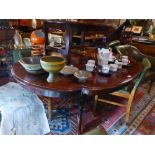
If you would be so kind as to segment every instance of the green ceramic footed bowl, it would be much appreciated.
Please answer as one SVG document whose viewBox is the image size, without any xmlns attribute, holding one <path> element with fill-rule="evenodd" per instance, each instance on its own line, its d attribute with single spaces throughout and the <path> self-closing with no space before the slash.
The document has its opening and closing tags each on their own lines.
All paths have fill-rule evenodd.
<svg viewBox="0 0 155 155">
<path fill-rule="evenodd" d="M 48 72 L 55 73 L 59 72 L 64 66 L 64 62 L 65 64 L 64 59 L 65 58 L 54 56 L 45 56 L 41 58 L 40 62 L 43 69 Z"/>
<path fill-rule="evenodd" d="M 45 56 L 40 59 L 40 63 L 43 69 L 47 72 L 49 72 L 49 75 L 47 79 L 48 82 L 53 82 L 55 80 L 54 75 L 56 73 L 57 73 L 64 67 L 65 61 L 63 57 L 53 56 Z"/>
</svg>

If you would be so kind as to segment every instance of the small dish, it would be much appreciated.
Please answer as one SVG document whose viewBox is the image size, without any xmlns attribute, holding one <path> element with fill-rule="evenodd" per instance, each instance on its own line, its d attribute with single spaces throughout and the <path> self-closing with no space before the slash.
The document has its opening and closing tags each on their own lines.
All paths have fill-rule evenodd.
<svg viewBox="0 0 155 155">
<path fill-rule="evenodd" d="M 72 66 L 64 66 L 64 67 L 60 72 L 61 74 L 66 75 L 71 75 L 75 73 L 75 72 L 79 70 L 78 68 L 71 65 Z"/>
<path fill-rule="evenodd" d="M 92 75 L 93 74 L 87 71 L 81 70 L 78 71 L 77 70 L 74 74 L 75 78 L 76 77 L 80 83 L 82 83 L 86 82 L 89 77 L 90 79 Z"/>
</svg>

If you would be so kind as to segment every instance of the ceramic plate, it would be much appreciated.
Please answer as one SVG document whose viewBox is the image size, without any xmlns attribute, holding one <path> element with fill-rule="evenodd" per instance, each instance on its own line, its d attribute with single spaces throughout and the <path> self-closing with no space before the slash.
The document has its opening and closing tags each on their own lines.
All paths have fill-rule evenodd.
<svg viewBox="0 0 155 155">
<path fill-rule="evenodd" d="M 39 70 L 31 70 L 25 69 L 28 73 L 36 75 L 38 74 L 42 74 L 46 73 L 43 69 Z"/>
</svg>

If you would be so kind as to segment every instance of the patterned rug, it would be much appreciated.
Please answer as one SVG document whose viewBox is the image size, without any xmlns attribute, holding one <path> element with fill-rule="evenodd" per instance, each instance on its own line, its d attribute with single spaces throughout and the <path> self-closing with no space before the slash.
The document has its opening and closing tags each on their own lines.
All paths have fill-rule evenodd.
<svg viewBox="0 0 155 155">
<path fill-rule="evenodd" d="M 143 126 L 147 124 L 148 124 L 148 119 L 150 119 L 149 126 L 151 126 L 152 131 L 155 125 L 154 116 L 155 118 L 154 111 L 150 113 L 151 109 L 154 107 L 155 103 L 155 97 L 154 99 L 155 91 L 155 87 L 152 87 L 151 93 L 147 95 L 148 84 L 143 84 L 138 90 L 134 102 L 131 116 L 130 117 L 130 125 L 128 126 L 127 127 L 124 120 L 125 114 L 124 108 L 120 107 L 103 105 L 100 105 L 98 109 L 98 116 L 94 117 L 92 111 L 92 107 L 90 106 L 86 107 L 84 110 L 83 120 L 82 125 L 82 129 L 84 133 L 92 128 L 99 126 L 105 128 L 109 135 L 121 135 L 125 134 L 129 135 L 134 134 L 146 134 L 148 133 L 144 132 L 141 131 L 145 128 Z M 73 134 L 76 135 L 77 133 L 77 124 L 78 120 L 77 111 L 77 107 L 72 108 L 72 110 L 64 109 L 61 112 L 61 109 L 52 112 L 54 113 L 51 121 L 49 121 L 51 132 L 51 134 L 58 135 L 64 135 L 62 134 L 69 135 Z"/>
<path fill-rule="evenodd" d="M 155 106 L 151 111 L 142 122 L 141 124 L 134 134 L 137 135 L 155 135 Z M 155 99 L 154 100 L 155 102 Z"/>
<path fill-rule="evenodd" d="M 155 82 L 153 86 L 150 94 L 147 94 L 148 87 L 148 83 L 146 83 L 142 85 L 141 86 L 137 92 L 134 102 L 133 107 L 132 114 L 130 118 L 130 122 L 131 122 L 130 126 L 126 126 L 124 120 L 125 115 L 124 108 L 114 106 L 110 105 L 99 105 L 98 108 L 97 112 L 98 116 L 94 117 L 92 111 L 92 100 L 89 101 L 87 106 L 84 108 L 84 112 L 82 124 L 82 132 L 85 132 L 89 130 L 98 126 L 103 127 L 105 128 L 108 133 L 108 134 L 112 135 L 131 134 L 136 134 L 134 135 L 141 134 L 151 134 L 155 126 L 155 108 L 153 108 L 155 104 L 155 98 L 153 98 L 155 94 Z M 78 123 L 77 125 L 78 119 L 78 113 L 77 109 L 78 101 L 78 96 L 77 98 L 71 99 L 72 98 L 66 99 L 54 99 L 54 101 L 53 102 L 56 110 L 53 111 L 52 120 L 49 121 L 50 128 L 51 130 L 51 134 L 58 135 L 76 135 L 77 133 Z M 9 75 L 5 72 L 0 72 L 4 74 L 2 75 L 1 73 L 0 82 L 0 86 L 10 81 L 15 81 L 10 77 L 7 76 Z"/>
</svg>

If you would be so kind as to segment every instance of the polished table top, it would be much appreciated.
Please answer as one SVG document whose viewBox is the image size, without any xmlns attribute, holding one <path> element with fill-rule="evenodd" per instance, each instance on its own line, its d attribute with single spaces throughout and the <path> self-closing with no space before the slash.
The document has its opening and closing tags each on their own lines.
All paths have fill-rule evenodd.
<svg viewBox="0 0 155 155">
<path fill-rule="evenodd" d="M 19 83 L 24 87 L 29 90 L 37 94 L 38 95 L 44 96 L 49 98 L 62 97 L 66 96 L 71 95 L 71 96 L 80 94 L 81 98 L 79 100 L 79 111 L 78 132 L 80 135 L 81 131 L 82 118 L 83 108 L 83 104 L 85 100 L 86 95 L 94 95 L 105 92 L 104 93 L 121 88 L 121 87 L 126 85 L 130 83 L 131 81 L 135 79 L 142 69 L 142 66 L 132 59 L 131 62 L 131 66 L 120 69 L 116 72 L 113 72 L 111 75 L 107 76 L 100 75 L 98 71 L 98 66 L 94 73 L 92 73 L 92 77 L 87 81 L 84 83 L 79 83 L 76 78 L 72 75 L 66 76 L 59 74 L 58 75 L 56 82 L 50 83 L 49 84 L 46 80 L 48 73 L 43 74 L 39 75 L 32 75 L 26 72 L 24 68 L 18 63 L 14 65 L 13 66 L 11 70 L 13 76 L 17 81 Z M 81 68 L 79 69 L 84 69 L 84 65 L 87 61 L 82 61 L 80 58 L 78 62 L 78 56 L 76 56 L 72 59 L 73 61 L 75 66 Z M 48 99 L 48 117 L 50 120 L 52 115 L 51 112 L 52 108 L 51 101 L 52 100 Z"/>
<path fill-rule="evenodd" d="M 23 86 L 35 93 L 39 95 L 45 96 L 48 97 L 60 97 L 67 94 L 71 94 L 71 95 L 78 92 L 84 94 L 91 95 L 98 94 L 103 92 L 107 92 L 118 89 L 121 87 L 126 85 L 134 79 L 136 78 L 136 77 L 142 69 L 142 66 L 135 61 L 131 59 L 131 66 L 125 67 L 124 67 L 116 72 L 111 73 L 109 76 L 100 75 L 97 68 L 96 71 L 92 73 L 92 77 L 85 82 L 86 83 L 81 83 L 72 75 L 66 76 L 59 73 L 57 77 L 57 78 L 56 82 L 50 83 L 49 84 L 46 80 L 48 73 L 38 75 L 34 75 L 27 73 L 23 67 L 18 63 L 13 66 L 11 71 L 14 78 Z"/>
</svg>

